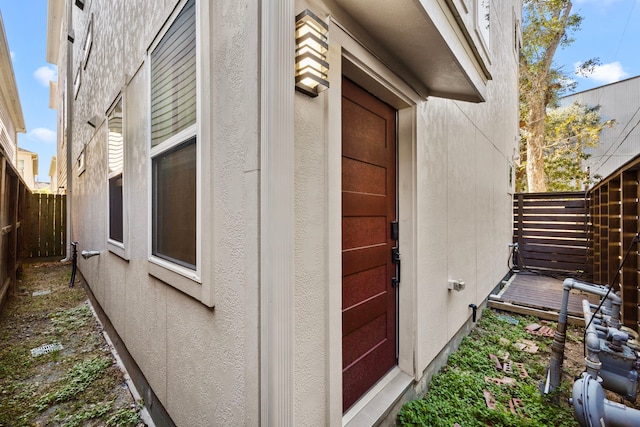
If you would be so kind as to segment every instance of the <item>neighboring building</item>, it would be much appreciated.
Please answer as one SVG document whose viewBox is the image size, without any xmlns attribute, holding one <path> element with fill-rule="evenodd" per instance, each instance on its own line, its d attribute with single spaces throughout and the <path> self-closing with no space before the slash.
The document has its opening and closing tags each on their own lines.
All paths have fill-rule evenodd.
<svg viewBox="0 0 640 427">
<path fill-rule="evenodd" d="M 600 135 L 600 144 L 594 149 L 587 150 L 591 157 L 584 162 L 584 166 L 589 168 L 591 176 L 606 177 L 621 166 L 635 157 L 640 153 L 640 76 L 627 79 L 567 96 L 561 99 L 561 105 L 569 105 L 576 102 L 590 106 L 600 106 L 600 114 L 603 121 L 612 119 L 616 121 L 613 127 L 604 129 Z"/>
<path fill-rule="evenodd" d="M 52 156 L 48 175 L 50 179 L 50 183 L 49 187 L 53 195 L 54 194 L 61 194 L 58 184 L 58 179 L 57 160 L 57 156 Z"/>
<path fill-rule="evenodd" d="M 38 172 L 38 154 L 21 148 L 19 148 L 18 151 L 17 169 L 27 186 L 32 192 L 38 189 L 36 185 L 36 179 Z"/>
<path fill-rule="evenodd" d="M 482 306 L 506 273 L 512 229 L 513 156 L 518 146 L 518 58 L 521 6 L 518 0 L 474 0 L 389 2 L 384 0 L 176 1 L 49 0 L 47 59 L 58 66 L 58 185 L 66 187 L 71 239 L 83 250 L 99 251 L 101 255 L 77 261 L 120 350 L 154 417 L 170 417 L 178 426 L 241 425 L 368 425 L 393 414 L 398 404 L 424 390 L 429 379 L 472 326 L 472 305 Z M 327 88 L 314 98 L 294 89 L 296 69 L 323 53 L 311 80 L 320 81 L 328 65 Z M 294 29 L 295 17 L 308 8 L 322 21 L 314 24 L 310 14 L 312 37 Z M 315 89 L 300 77 L 297 85 L 313 94 Z M 449 290 L 449 280 L 459 280 L 461 291 Z M 401 263 L 393 261 L 394 247 L 399 247 Z M 322 45 L 326 25 L 328 45 Z"/>
<path fill-rule="evenodd" d="M 4 153 L 7 159 L 10 159 L 12 166 L 17 167 L 18 153 L 17 146 L 18 138 L 17 133 L 26 131 L 12 63 L 11 53 L 9 48 L 1 14 L 0 17 L 0 148 Z"/>
</svg>

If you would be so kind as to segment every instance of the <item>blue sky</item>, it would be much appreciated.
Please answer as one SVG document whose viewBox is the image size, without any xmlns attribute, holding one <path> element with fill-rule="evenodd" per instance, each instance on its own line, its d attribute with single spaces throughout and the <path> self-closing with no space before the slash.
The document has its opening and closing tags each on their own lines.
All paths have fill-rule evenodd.
<svg viewBox="0 0 640 427">
<path fill-rule="evenodd" d="M 55 155 L 56 111 L 48 108 L 49 94 L 48 80 L 57 79 L 56 67 L 45 62 L 46 36 L 47 0 L 22 1 L 18 0 L 0 0 L 0 6 L 9 45 L 13 58 L 13 65 L 27 130 L 27 134 L 19 134 L 19 146 L 39 154 L 39 181 L 49 181 L 48 174 L 51 157 Z M 576 64 L 591 58 L 599 58 L 602 64 L 590 78 L 573 77 L 578 84 L 577 92 L 632 77 L 640 75 L 640 0 L 574 0 L 573 11 L 583 16 L 584 20 L 580 31 L 575 34 L 575 42 L 569 47 L 558 51 L 554 62 L 572 75 Z"/>
<path fill-rule="evenodd" d="M 28 2 L 13 0 L 0 0 L 0 7 L 9 46 L 13 59 L 13 65 L 20 97 L 23 114 L 27 130 L 27 134 L 19 134 L 18 139 L 19 147 L 38 153 L 39 159 L 38 181 L 49 181 L 48 173 L 51 160 L 56 150 L 56 111 L 48 108 L 49 98 L 49 80 L 57 80 L 56 67 L 46 63 L 46 46 L 47 0 L 33 0 Z"/>
<path fill-rule="evenodd" d="M 554 59 L 555 64 L 562 67 L 565 72 L 571 75 L 578 84 L 576 91 L 581 91 L 589 89 L 640 75 L 640 0 L 574 0 L 572 11 L 582 16 L 583 20 L 580 30 L 574 34 L 575 41 L 568 47 L 558 51 Z M 574 75 L 575 65 L 592 58 L 599 58 L 601 64 L 589 78 Z"/>
</svg>

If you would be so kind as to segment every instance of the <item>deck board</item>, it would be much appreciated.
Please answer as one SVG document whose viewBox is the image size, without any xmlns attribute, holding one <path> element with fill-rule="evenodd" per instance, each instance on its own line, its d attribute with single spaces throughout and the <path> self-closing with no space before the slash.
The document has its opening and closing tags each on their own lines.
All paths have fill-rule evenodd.
<svg viewBox="0 0 640 427">
<path fill-rule="evenodd" d="M 535 309 L 559 313 L 561 306 L 563 294 L 562 280 L 546 276 L 529 273 L 518 273 L 508 284 L 500 295 L 491 297 L 492 301 L 506 302 L 515 306 L 529 307 Z M 587 299 L 593 304 L 597 304 L 599 300 L 598 296 L 575 290 L 571 290 L 569 298 L 568 311 L 569 315 L 582 318 L 582 300 Z"/>
</svg>

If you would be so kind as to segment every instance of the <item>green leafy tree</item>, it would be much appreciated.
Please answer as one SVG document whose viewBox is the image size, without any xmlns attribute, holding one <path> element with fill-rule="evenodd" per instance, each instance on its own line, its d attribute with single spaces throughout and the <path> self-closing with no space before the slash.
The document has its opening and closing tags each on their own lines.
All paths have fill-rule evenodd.
<svg viewBox="0 0 640 427">
<path fill-rule="evenodd" d="M 523 45 L 520 52 L 519 81 L 520 98 L 521 158 L 525 167 L 519 171 L 518 180 L 526 179 L 528 190 L 532 192 L 544 192 L 548 190 L 545 168 L 545 126 L 548 106 L 555 106 L 559 97 L 576 86 L 569 78 L 562 69 L 554 65 L 553 58 L 558 48 L 569 46 L 574 40 L 571 35 L 579 29 L 583 17 L 571 13 L 572 3 L 568 0 L 523 0 Z M 580 66 L 578 72 L 587 76 L 598 63 L 597 59 L 590 59 Z"/>
<path fill-rule="evenodd" d="M 615 121 L 611 120 L 603 121 L 599 112 L 599 106 L 591 107 L 577 102 L 568 106 L 548 110 L 546 115 L 543 154 L 544 169 L 548 191 L 575 191 L 583 189 L 583 185 L 592 183 L 589 173 L 583 169 L 583 161 L 589 158 L 588 149 L 596 147 L 599 143 L 601 131 L 606 127 L 611 127 Z M 522 181 L 519 185 L 525 185 Z"/>
</svg>

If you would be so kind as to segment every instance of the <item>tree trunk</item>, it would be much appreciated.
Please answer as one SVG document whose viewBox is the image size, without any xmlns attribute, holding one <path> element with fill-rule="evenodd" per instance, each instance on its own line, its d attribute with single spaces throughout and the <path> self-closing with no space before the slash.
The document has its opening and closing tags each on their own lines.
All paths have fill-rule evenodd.
<svg viewBox="0 0 640 427">
<path fill-rule="evenodd" d="M 550 73 L 552 66 L 553 57 L 565 34 L 569 21 L 572 1 L 548 2 L 541 0 L 524 1 L 530 5 L 529 11 L 537 14 L 540 19 L 534 27 L 530 27 L 530 22 L 524 30 L 524 43 L 532 43 L 537 49 L 529 50 L 529 56 L 520 56 L 520 83 L 524 83 L 524 92 L 521 85 L 521 92 L 529 109 L 528 118 L 525 128 L 528 132 L 527 141 L 527 153 L 526 162 L 527 184 L 529 192 L 547 192 L 546 176 L 544 168 L 545 126 L 547 105 L 557 90 L 554 85 L 562 86 L 554 78 L 555 73 Z"/>
<path fill-rule="evenodd" d="M 527 160 L 526 167 L 528 192 L 547 192 L 546 175 L 544 169 L 544 133 L 546 114 L 544 102 L 531 102 L 531 111 L 529 117 L 529 126 L 530 136 L 527 142 Z"/>
</svg>

